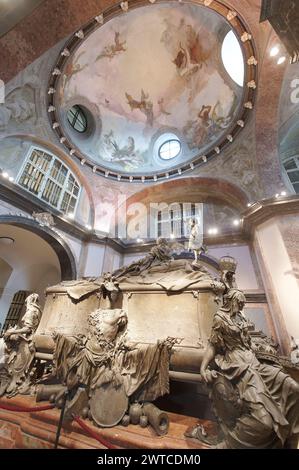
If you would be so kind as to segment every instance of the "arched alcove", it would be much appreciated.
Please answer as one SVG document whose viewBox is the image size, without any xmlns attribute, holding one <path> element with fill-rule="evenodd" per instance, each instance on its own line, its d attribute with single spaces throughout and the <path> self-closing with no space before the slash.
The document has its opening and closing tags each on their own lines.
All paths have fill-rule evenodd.
<svg viewBox="0 0 299 470">
<path fill-rule="evenodd" d="M 75 279 L 77 276 L 76 262 L 73 254 L 64 240 L 57 233 L 45 226 L 41 226 L 34 220 L 19 216 L 7 215 L 2 215 L 0 218 L 0 230 L 2 231 L 1 224 L 8 224 L 11 226 L 18 227 L 34 234 L 48 244 L 57 256 L 59 262 L 61 273 L 61 280 L 66 280 Z"/>
</svg>

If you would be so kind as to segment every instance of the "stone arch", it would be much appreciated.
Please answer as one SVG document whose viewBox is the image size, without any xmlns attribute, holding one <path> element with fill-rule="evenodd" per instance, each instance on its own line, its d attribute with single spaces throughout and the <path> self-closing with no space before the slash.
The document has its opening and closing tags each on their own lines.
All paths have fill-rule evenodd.
<svg viewBox="0 0 299 470">
<path fill-rule="evenodd" d="M 52 247 L 58 258 L 61 271 L 61 279 L 66 280 L 77 279 L 77 271 L 76 262 L 73 254 L 69 247 L 59 234 L 45 226 L 41 226 L 34 220 L 25 217 L 12 215 L 0 215 L 0 224 L 7 224 L 19 227 L 31 232 L 39 236 Z"/>
</svg>

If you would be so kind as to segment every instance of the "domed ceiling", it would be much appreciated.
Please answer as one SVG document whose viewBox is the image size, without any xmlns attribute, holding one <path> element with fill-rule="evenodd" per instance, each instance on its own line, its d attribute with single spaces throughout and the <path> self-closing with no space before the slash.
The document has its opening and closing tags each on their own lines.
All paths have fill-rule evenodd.
<svg viewBox="0 0 299 470">
<path fill-rule="evenodd" d="M 243 112 L 244 87 L 237 84 L 227 71 L 222 60 L 222 50 L 223 40 L 231 29 L 230 23 L 222 16 L 210 9 L 200 5 L 169 2 L 140 7 L 117 16 L 106 22 L 88 35 L 77 33 L 81 40 L 72 53 L 64 52 L 67 57 L 61 70 L 55 96 L 56 113 L 63 133 L 71 143 L 72 153 L 78 152 L 94 165 L 111 172 L 122 175 L 151 175 L 177 168 L 212 150 L 231 137 L 230 133 Z M 72 128 L 68 119 L 68 112 L 74 105 L 79 105 L 87 119 L 87 132 L 79 132 Z M 181 144 L 175 157 L 168 158 L 159 150 L 166 140 L 178 140 Z M 244 73 L 244 62 L 240 74 Z"/>
</svg>

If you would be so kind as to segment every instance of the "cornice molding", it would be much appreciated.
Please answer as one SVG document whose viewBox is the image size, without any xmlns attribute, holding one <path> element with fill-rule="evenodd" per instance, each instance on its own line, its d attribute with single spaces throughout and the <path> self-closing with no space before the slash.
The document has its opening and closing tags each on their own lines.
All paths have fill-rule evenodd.
<svg viewBox="0 0 299 470">
<path fill-rule="evenodd" d="M 243 220 L 243 233 L 249 238 L 251 238 L 253 234 L 256 227 L 269 220 L 274 217 L 283 215 L 294 214 L 299 213 L 299 195 L 293 195 L 286 197 L 281 197 L 281 196 L 263 200 L 259 202 L 255 203 L 242 214 Z"/>
<path fill-rule="evenodd" d="M 44 203 L 16 185 L 7 181 L 1 181 L 0 186 L 0 196 L 2 200 L 27 213 L 30 220 L 32 212 L 51 212 L 55 221 L 56 228 L 66 234 L 83 242 L 109 246 L 120 254 L 133 254 L 144 253 L 154 246 L 155 242 L 154 240 L 147 241 L 143 243 L 125 243 L 121 240 L 111 238 L 95 232 L 87 232 L 85 227 L 74 221 L 69 221 L 62 216 L 60 212 Z M 299 213 L 299 195 L 293 195 L 288 197 L 272 198 L 255 203 L 242 214 L 243 220 L 243 225 L 238 232 L 225 233 L 217 236 L 204 236 L 204 243 L 209 247 L 223 245 L 236 245 L 248 243 L 252 238 L 255 228 L 275 216 Z M 175 241 L 184 244 L 187 240 L 186 238 L 182 238 Z"/>
</svg>

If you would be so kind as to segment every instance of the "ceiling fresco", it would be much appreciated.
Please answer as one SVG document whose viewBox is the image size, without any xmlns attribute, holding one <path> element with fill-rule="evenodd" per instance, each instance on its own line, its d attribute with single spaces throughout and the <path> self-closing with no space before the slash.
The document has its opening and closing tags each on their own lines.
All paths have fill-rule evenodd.
<svg viewBox="0 0 299 470">
<path fill-rule="evenodd" d="M 166 171 L 205 153 L 225 139 L 236 120 L 242 104 L 243 89 L 233 81 L 224 68 L 221 58 L 222 41 L 230 29 L 229 23 L 214 11 L 197 5 L 167 3 L 138 8 L 116 17 L 104 24 L 87 37 L 68 59 L 61 74 L 56 95 L 63 131 L 84 156 L 105 168 L 123 174 L 152 174 L 157 171 Z M 76 103 L 88 111 L 90 131 L 86 136 L 80 135 L 69 126 L 66 112 Z M 165 161 L 159 157 L 159 148 L 166 134 L 177 136 L 182 145 L 180 154 L 176 158 Z"/>
</svg>

